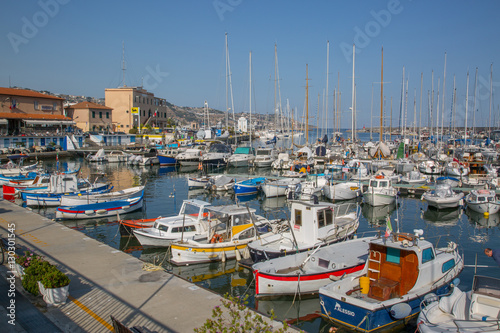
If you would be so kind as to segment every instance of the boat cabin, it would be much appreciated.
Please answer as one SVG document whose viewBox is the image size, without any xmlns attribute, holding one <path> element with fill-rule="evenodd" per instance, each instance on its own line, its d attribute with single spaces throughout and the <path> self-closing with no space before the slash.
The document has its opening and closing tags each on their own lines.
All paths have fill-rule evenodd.
<svg viewBox="0 0 500 333">
<path fill-rule="evenodd" d="M 392 187 L 391 180 L 385 176 L 379 175 L 372 179 L 370 179 L 369 184 L 368 186 L 374 188 L 381 188 L 379 189 L 386 188 L 390 188 Z"/>
<path fill-rule="evenodd" d="M 370 285 L 368 297 L 380 301 L 401 297 L 409 293 L 410 290 L 416 286 L 422 286 L 432 282 L 437 275 L 442 275 L 456 266 L 455 259 L 449 257 L 438 259 L 433 244 L 418 237 L 422 234 L 417 233 L 414 235 L 406 233 L 394 233 L 387 238 L 383 237 L 372 241 L 369 248 L 369 258 L 367 264 L 367 275 L 370 280 Z"/>
<path fill-rule="evenodd" d="M 339 236 L 333 230 L 337 229 L 339 225 L 343 220 L 339 216 L 345 217 L 349 212 L 355 208 L 355 205 L 349 204 L 345 204 L 337 205 L 325 202 L 317 203 L 293 200 L 291 206 L 291 220 L 290 222 L 294 237 L 298 243 L 308 243 L 320 240 L 328 241 L 329 238 Z M 355 218 L 355 212 L 352 213 Z"/>
<path fill-rule="evenodd" d="M 214 243 L 231 239 L 240 239 L 240 240 L 254 237 L 256 235 L 255 230 L 261 223 L 261 220 L 255 214 L 256 209 L 233 205 L 228 206 L 213 206 L 207 209 L 207 220 L 212 231 L 212 239 Z"/>
<path fill-rule="evenodd" d="M 484 189 L 482 190 L 474 190 L 470 192 L 469 202 L 473 202 L 478 203 L 495 202 L 496 200 L 496 196 L 495 191 L 492 191 Z"/>
<path fill-rule="evenodd" d="M 494 322 L 498 320 L 500 315 L 500 279 L 496 278 L 476 275 L 474 278 L 471 300 L 470 315 L 471 319 L 482 320 L 482 321 L 491 320 Z"/>
</svg>

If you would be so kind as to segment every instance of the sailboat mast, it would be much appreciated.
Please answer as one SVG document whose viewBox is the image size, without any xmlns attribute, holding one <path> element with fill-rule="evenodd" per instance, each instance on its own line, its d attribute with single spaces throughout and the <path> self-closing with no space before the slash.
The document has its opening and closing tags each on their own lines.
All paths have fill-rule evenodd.
<svg viewBox="0 0 500 333">
<path fill-rule="evenodd" d="M 383 77 L 383 47 L 382 45 L 381 54 L 382 54 L 381 59 L 381 94 L 380 121 L 380 129 L 379 142 L 382 142 L 383 140 L 383 82 L 384 84 Z"/>
<path fill-rule="evenodd" d="M 228 46 L 227 37 L 227 32 L 226 34 L 226 51 L 227 75 L 229 83 L 229 90 L 231 98 L 231 106 L 233 117 L 233 127 L 235 134 L 235 145 L 237 145 L 238 141 L 236 133 L 236 124 L 234 106 L 234 102 L 232 86 L 232 81 L 231 77 L 232 75 L 230 65 L 230 59 Z"/>
<path fill-rule="evenodd" d="M 225 59 L 226 57 L 225 72 L 226 72 L 225 79 L 226 107 L 226 129 L 229 133 L 228 124 L 228 117 L 229 109 L 228 90 L 228 56 L 227 58 L 228 52 L 228 39 L 227 41 L 228 35 L 229 34 L 225 33 L 225 48 L 226 54 Z"/>
<path fill-rule="evenodd" d="M 471 138 L 472 140 L 474 139 L 475 131 L 475 126 L 476 108 L 476 104 L 477 86 L 477 77 L 478 69 L 476 66 L 475 81 L 474 89 L 473 110 L 473 122 Z"/>
<path fill-rule="evenodd" d="M 442 120 L 444 120 L 445 102 L 445 92 L 446 74 L 446 68 L 447 58 L 447 54 L 445 51 L 444 68 L 443 86 L 442 95 L 442 116 Z M 444 121 L 442 121 L 441 124 L 441 139 L 443 136 L 443 125 Z"/>
<path fill-rule="evenodd" d="M 308 145 L 308 128 L 309 130 L 308 122 L 309 118 L 308 113 L 308 64 L 306 64 L 306 145 Z"/>
<path fill-rule="evenodd" d="M 327 41 L 327 56 L 326 75 L 326 90 L 325 111 L 325 115 L 326 117 L 325 121 L 326 127 L 326 133 L 328 133 L 328 102 L 329 84 L 328 86 L 329 80 L 329 41 Z"/>
<path fill-rule="evenodd" d="M 423 81 L 423 72 L 421 72 L 421 77 L 420 94 L 419 112 L 420 113 L 419 118 L 419 127 L 418 125 L 419 133 L 419 140 L 421 140 L 422 129 L 421 124 L 422 126 L 422 99 Z"/>
<path fill-rule="evenodd" d="M 468 100 L 469 82 L 469 72 L 467 72 L 467 79 L 466 90 L 466 94 L 465 113 L 465 129 L 464 136 L 465 140 L 464 145 L 465 147 L 467 144 L 467 126 L 468 108 Z"/>
<path fill-rule="evenodd" d="M 356 138 L 355 131 L 355 44 L 353 44 L 353 56 L 352 77 L 352 101 L 351 105 L 352 115 L 352 122 L 351 127 L 352 131 L 351 135 L 352 139 L 352 142 L 354 142 Z"/>
<path fill-rule="evenodd" d="M 250 146 L 252 146 L 252 110 L 252 83 L 252 53 L 250 50 L 249 55 L 249 134 Z"/>
<path fill-rule="evenodd" d="M 373 126 L 372 119 L 373 121 L 373 84 L 372 82 L 371 97 L 371 103 L 370 120 L 370 141 L 372 141 L 373 140 L 372 136 Z"/>
<path fill-rule="evenodd" d="M 491 139 L 491 121 L 492 103 L 492 63 L 490 66 L 490 88 L 489 107 L 489 113 L 488 130 L 488 138 Z"/>
<path fill-rule="evenodd" d="M 275 133 L 278 127 L 277 123 L 278 119 L 277 112 L 277 104 L 276 100 L 277 96 L 277 46 L 275 43 L 275 64 L 274 68 L 275 70 L 274 91 L 274 105 L 275 123 Z"/>
</svg>

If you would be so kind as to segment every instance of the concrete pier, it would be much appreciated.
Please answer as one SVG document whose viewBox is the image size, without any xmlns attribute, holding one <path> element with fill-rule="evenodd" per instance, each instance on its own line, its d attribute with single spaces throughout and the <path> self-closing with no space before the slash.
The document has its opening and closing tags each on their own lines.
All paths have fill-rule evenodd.
<svg viewBox="0 0 500 333">
<path fill-rule="evenodd" d="M 113 330 L 110 314 L 128 326 L 143 326 L 153 332 L 192 332 L 194 328 L 201 327 L 207 319 L 212 317 L 212 309 L 220 304 L 221 296 L 202 288 L 162 270 L 150 271 L 143 270 L 143 262 L 138 259 L 88 237 L 84 234 L 41 216 L 30 210 L 4 200 L 0 200 L 0 232 L 3 239 L 7 238 L 9 224 L 15 224 L 16 246 L 28 248 L 41 255 L 68 275 L 71 280 L 70 287 L 70 296 L 66 304 L 58 307 L 49 307 L 41 311 L 64 332 L 105 332 Z M 20 312 L 17 316 L 27 315 Z"/>
</svg>

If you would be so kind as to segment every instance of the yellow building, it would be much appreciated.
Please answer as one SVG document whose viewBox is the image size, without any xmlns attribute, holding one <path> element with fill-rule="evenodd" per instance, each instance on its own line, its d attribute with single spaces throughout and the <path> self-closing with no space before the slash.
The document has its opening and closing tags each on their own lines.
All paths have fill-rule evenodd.
<svg viewBox="0 0 500 333">
<path fill-rule="evenodd" d="M 72 118 L 78 128 L 82 129 L 82 131 L 92 131 L 105 132 L 118 131 L 113 124 L 113 119 L 112 108 L 102 105 L 90 102 L 82 102 L 66 107 L 66 112 L 67 116 Z"/>
<path fill-rule="evenodd" d="M 113 122 L 116 126 L 115 130 L 129 133 L 130 129 L 139 127 L 140 123 L 142 128 L 147 125 L 160 128 L 160 130 L 167 128 L 168 110 L 168 104 L 166 100 L 161 98 L 155 97 L 154 94 L 140 87 L 126 87 L 110 88 L 105 89 L 105 105 L 113 109 Z M 140 110 L 136 113 L 132 113 L 132 108 L 139 108 L 134 110 Z"/>
</svg>

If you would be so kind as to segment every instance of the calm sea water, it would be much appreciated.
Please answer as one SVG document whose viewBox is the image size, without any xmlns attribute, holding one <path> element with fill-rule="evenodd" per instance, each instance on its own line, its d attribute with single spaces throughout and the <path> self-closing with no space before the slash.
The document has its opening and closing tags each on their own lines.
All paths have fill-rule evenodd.
<svg viewBox="0 0 500 333">
<path fill-rule="evenodd" d="M 168 249 L 143 249 L 135 238 L 117 224 L 115 217 L 96 220 L 80 220 L 61 222 L 63 224 L 80 231 L 93 238 L 148 262 L 158 263 L 168 270 L 203 287 L 210 289 L 222 295 L 228 293 L 237 296 L 249 295 L 249 305 L 266 314 L 273 308 L 278 320 L 286 320 L 304 330 L 310 332 L 327 332 L 332 325 L 317 315 L 320 311 L 318 298 L 305 299 L 293 298 L 280 299 L 269 301 L 255 301 L 254 296 L 254 284 L 252 272 L 238 266 L 235 261 L 220 263 L 193 265 L 182 267 L 172 266 L 168 261 Z M 444 247 L 448 241 L 455 241 L 463 252 L 466 265 L 474 265 L 477 256 L 477 265 L 485 265 L 489 268 L 478 268 L 476 273 L 498 277 L 500 269 L 491 258 L 486 257 L 483 253 L 485 247 L 500 248 L 499 228 L 500 216 L 496 214 L 486 219 L 480 214 L 460 209 L 442 211 L 428 210 L 427 205 L 418 198 L 408 197 L 401 197 L 395 206 L 374 208 L 367 205 L 361 205 L 359 233 L 376 230 L 385 230 L 385 218 L 390 215 L 394 228 L 398 219 L 400 231 L 411 232 L 415 229 L 424 229 L 424 237 Z M 189 198 L 204 200 L 216 205 L 221 204 L 233 204 L 235 200 L 234 195 L 226 194 L 210 195 L 202 190 L 187 190 L 187 177 L 195 173 L 181 169 L 161 167 L 130 167 L 124 164 L 113 164 L 89 165 L 82 159 L 65 159 L 62 164 L 70 168 L 82 165 L 82 176 L 94 176 L 102 174 L 113 184 L 116 190 L 139 185 L 145 185 L 145 207 L 143 211 L 129 214 L 121 218 L 150 218 L 177 214 L 183 200 Z M 257 214 L 270 218 L 287 217 L 286 198 L 276 198 L 268 199 L 263 196 L 254 196 L 247 199 L 244 203 L 257 210 Z M 461 282 L 460 287 L 464 290 L 470 289 L 475 269 L 467 266 L 460 276 Z M 245 176 L 249 174 L 262 175 L 278 175 L 270 170 L 231 169 L 223 172 Z M 54 209 L 39 210 L 39 213 L 54 218 Z M 55 167 L 55 161 L 44 161 L 47 168 Z M 403 331 L 414 332 L 416 326 L 410 325 Z"/>
</svg>

